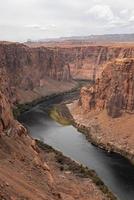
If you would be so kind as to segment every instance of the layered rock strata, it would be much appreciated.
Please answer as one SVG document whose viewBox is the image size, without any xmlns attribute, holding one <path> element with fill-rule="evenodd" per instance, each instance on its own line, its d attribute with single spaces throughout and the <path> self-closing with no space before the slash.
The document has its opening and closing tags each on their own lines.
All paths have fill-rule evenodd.
<svg viewBox="0 0 134 200">
<path fill-rule="evenodd" d="M 128 59 L 124 58 L 125 59 L 117 59 L 113 62 L 111 62 L 106 66 L 104 71 L 102 73 L 101 78 L 96 80 L 96 82 L 92 87 L 86 88 L 87 87 L 82 88 L 81 92 L 80 103 L 84 110 L 90 111 L 92 110 L 96 110 L 101 111 L 105 109 L 106 109 L 109 116 L 113 117 L 117 117 L 121 116 L 123 112 L 131 113 L 131 115 L 134 111 L 134 59 L 132 58 Z"/>
</svg>

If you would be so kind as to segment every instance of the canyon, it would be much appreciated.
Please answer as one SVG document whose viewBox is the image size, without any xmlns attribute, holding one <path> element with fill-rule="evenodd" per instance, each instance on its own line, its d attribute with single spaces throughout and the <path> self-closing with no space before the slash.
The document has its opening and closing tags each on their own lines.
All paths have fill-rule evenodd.
<svg viewBox="0 0 134 200">
<path fill-rule="evenodd" d="M 92 200 L 111 199 L 99 189 L 91 179 L 83 178 L 70 172 L 60 170 L 60 166 L 56 161 L 55 154 L 51 152 L 43 151 L 28 134 L 27 129 L 14 118 L 12 111 L 17 104 L 22 104 L 34 101 L 53 94 L 68 91 L 78 86 L 75 80 L 83 80 L 87 79 L 95 82 L 93 86 L 86 86 L 81 89 L 80 98 L 68 106 L 71 113 L 77 125 L 86 127 L 90 130 L 87 137 L 92 139 L 99 145 L 107 149 L 119 152 L 123 151 L 125 156 L 133 161 L 134 156 L 133 147 L 133 131 L 134 91 L 134 46 L 112 45 L 100 45 L 102 46 L 92 45 L 88 46 L 84 45 L 79 46 L 69 45 L 49 46 L 45 45 L 39 46 L 30 46 L 18 43 L 0 42 L 0 155 L 1 159 L 0 172 L 0 192 L 1 198 L 8 200 L 23 199 L 63 199 L 70 200 L 79 199 L 83 200 L 90 199 Z"/>
<path fill-rule="evenodd" d="M 83 87 L 81 90 L 80 97 L 78 101 L 70 105 L 69 106 L 70 111 L 74 117 L 77 127 L 81 127 L 83 129 L 89 129 L 86 131 L 86 135 L 89 140 L 103 148 L 107 149 L 109 151 L 114 151 L 119 153 L 127 158 L 132 162 L 134 162 L 133 158 L 134 158 L 133 144 L 134 138 L 133 134 L 134 112 L 134 63 L 133 54 L 128 53 L 131 57 L 119 57 L 107 63 L 104 68 L 102 72 L 100 77 L 96 79 L 95 84 L 92 86 Z"/>
</svg>

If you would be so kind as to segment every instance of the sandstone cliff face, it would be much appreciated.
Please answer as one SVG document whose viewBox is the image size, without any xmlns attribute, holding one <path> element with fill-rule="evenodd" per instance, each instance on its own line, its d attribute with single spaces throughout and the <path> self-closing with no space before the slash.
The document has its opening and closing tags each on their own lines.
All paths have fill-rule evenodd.
<svg viewBox="0 0 134 200">
<path fill-rule="evenodd" d="M 125 46 L 105 46 L 107 45 L 99 46 L 95 45 L 83 46 L 75 46 L 71 45 L 69 46 L 61 45 L 61 46 L 54 48 L 54 47 L 50 49 L 54 49 L 57 53 L 57 59 L 64 62 L 69 64 L 70 68 L 71 76 L 75 79 L 94 79 L 100 76 L 103 69 L 104 69 L 107 62 L 112 61 L 117 58 L 132 58 L 134 55 L 134 47 Z"/>
<path fill-rule="evenodd" d="M 8 128 L 10 128 L 11 124 L 12 124 L 13 118 L 11 110 L 10 105 L 6 97 L 0 92 L 0 133 L 4 130 Z"/>
<path fill-rule="evenodd" d="M 102 73 L 101 78 L 96 80 L 95 86 L 87 88 L 86 87 L 82 88 L 80 102 L 84 110 L 88 111 L 95 110 L 101 111 L 102 110 L 106 109 L 108 114 L 112 117 L 116 117 L 121 116 L 123 112 L 133 113 L 134 111 L 134 59 L 130 58 L 126 59 L 127 58 L 117 59 L 115 61 L 111 62 L 107 65 Z"/>
<path fill-rule="evenodd" d="M 2 79 L 1 89 L 15 102 L 17 98 L 18 91 L 32 91 L 38 87 L 47 87 L 46 81 L 48 77 L 53 80 L 62 81 L 69 81 L 73 78 L 74 79 L 89 79 L 94 80 L 100 76 L 107 63 L 114 60 L 116 58 L 132 58 L 134 55 L 134 48 L 125 47 L 127 48 L 119 47 L 97 46 L 65 47 L 54 47 L 49 48 L 43 47 L 31 48 L 25 45 L 17 43 L 0 43 L 0 76 L 3 80 Z"/>
<path fill-rule="evenodd" d="M 2 82 L 3 82 L 2 86 L 2 90 L 9 90 L 9 93 L 14 93 L 14 96 L 16 96 L 15 91 L 16 89 L 25 90 L 32 90 L 36 87 L 44 86 L 44 80 L 48 77 L 49 77 L 56 80 L 62 80 L 67 81 L 71 79 L 70 70 L 69 65 L 66 64 L 61 60 L 59 58 L 56 51 L 45 48 L 35 48 L 31 49 L 25 45 L 13 43 L 3 43 L 1 44 L 0 45 L 0 76 L 5 78 L 3 78 Z M 10 86 L 10 91 L 9 89 Z"/>
</svg>

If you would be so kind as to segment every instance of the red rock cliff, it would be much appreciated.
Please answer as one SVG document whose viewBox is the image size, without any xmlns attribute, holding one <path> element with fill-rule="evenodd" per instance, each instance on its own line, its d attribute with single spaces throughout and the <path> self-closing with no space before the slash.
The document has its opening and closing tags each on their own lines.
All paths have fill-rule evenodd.
<svg viewBox="0 0 134 200">
<path fill-rule="evenodd" d="M 108 114 L 109 115 L 113 117 L 117 117 L 121 115 L 124 112 L 133 113 L 134 111 L 134 59 L 132 58 L 122 58 L 120 59 L 116 59 L 115 61 L 108 63 L 103 72 L 100 79 L 97 79 L 95 84 L 93 87 L 85 88 L 87 87 L 82 88 L 80 102 L 83 108 L 84 109 L 88 111 L 93 110 L 97 110 L 102 111 L 100 110 L 106 109 Z"/>
<path fill-rule="evenodd" d="M 102 45 L 98 46 L 96 45 L 78 46 L 76 43 L 76 46 L 71 45 L 69 46 L 64 45 L 60 45 L 54 48 L 50 47 L 48 48 L 55 50 L 57 53 L 57 59 L 64 62 L 69 64 L 70 68 L 71 76 L 75 79 L 93 79 L 99 77 L 101 73 L 107 62 L 112 61 L 117 58 L 130 58 L 134 56 L 134 48 L 133 46 L 131 47 L 127 45 L 126 46 L 120 45 L 121 46 L 113 45 Z"/>
<path fill-rule="evenodd" d="M 19 91 L 23 90 L 25 91 L 29 90 L 33 90 L 38 87 L 46 87 L 46 80 L 49 76 L 52 80 L 65 81 L 69 81 L 73 78 L 80 79 L 93 79 L 98 78 L 108 62 L 112 61 L 116 58 L 130 58 L 134 56 L 134 47 L 128 47 L 106 46 L 97 46 L 65 47 L 54 47 L 49 48 L 43 47 L 31 48 L 25 45 L 17 43 L 4 43 L 4 42 L 0 44 L 0 73 L 1 77 L 4 77 L 3 82 L 3 90 L 8 90 L 8 94 L 13 97 L 13 93 L 16 99 L 16 90 Z"/>
</svg>

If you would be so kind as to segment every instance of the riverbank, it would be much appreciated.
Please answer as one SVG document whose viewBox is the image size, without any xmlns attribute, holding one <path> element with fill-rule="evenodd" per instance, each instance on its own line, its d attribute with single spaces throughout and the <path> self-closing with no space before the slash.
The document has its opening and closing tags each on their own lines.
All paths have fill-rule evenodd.
<svg viewBox="0 0 134 200">
<path fill-rule="evenodd" d="M 96 173 L 92 170 L 90 170 L 87 168 L 64 156 L 63 155 L 63 154 L 40 142 L 37 142 L 39 147 L 44 150 L 45 150 L 44 153 L 48 153 L 49 155 L 47 156 L 48 160 L 51 158 L 51 153 L 54 153 L 56 157 L 56 161 L 53 157 L 52 160 L 51 160 L 53 163 L 53 168 L 56 163 L 60 163 L 59 164 L 60 171 L 71 174 L 71 176 L 75 176 L 80 178 L 77 179 L 81 179 L 83 180 L 79 180 L 80 187 L 79 190 L 83 189 L 83 182 L 86 178 L 86 182 L 89 181 L 88 188 L 90 188 L 90 194 L 88 189 L 85 188 L 85 192 L 88 197 L 87 199 L 89 200 L 91 194 L 91 200 L 93 199 L 96 200 L 103 200 L 101 199 L 108 200 L 115 200 L 117 199 L 109 190 L 99 178 Z M 30 109 L 40 103 L 44 103 L 45 100 L 47 106 L 46 110 L 49 112 L 49 105 L 47 105 L 48 101 L 49 102 L 51 106 L 51 100 L 54 98 L 61 96 L 69 95 L 69 99 L 72 92 L 79 90 L 80 87 L 75 87 L 77 88 L 73 88 L 73 90 L 65 92 L 66 93 L 57 94 L 53 94 L 53 95 L 39 101 L 33 102 L 25 105 L 28 105 L 27 108 L 24 104 L 24 107 L 22 106 L 20 110 L 19 114 L 29 110 Z M 59 120 L 63 122 L 62 119 L 65 119 L 66 116 L 66 121 L 69 119 L 71 119 L 71 124 L 72 122 L 71 116 L 69 112 L 67 113 L 68 110 L 66 106 L 65 108 L 64 105 L 60 104 L 58 109 L 61 109 L 62 115 L 60 115 L 61 118 Z M 52 116 L 55 116 L 55 112 L 57 118 L 57 115 L 59 119 L 59 114 L 58 116 L 57 113 L 58 110 L 54 110 L 58 107 L 54 107 L 52 112 L 54 115 Z M 72 185 L 72 181 L 68 184 Z M 79 195 L 76 199 L 80 199 Z M 86 199 L 83 195 L 83 199 L 81 200 L 85 199 L 86 200 Z M 66 97 L 65 99 L 65 103 L 67 101 Z M 69 124 L 65 124 L 63 125 L 67 125 Z M 75 186 L 76 188 L 78 187 L 76 186 Z M 72 200 L 74 198 L 70 199 Z M 72 102 L 72 97 L 71 100 Z M 93 190 L 92 188 L 93 186 Z"/>
<path fill-rule="evenodd" d="M 30 101 L 30 102 L 21 103 L 17 103 L 14 107 L 13 109 L 13 113 L 15 118 L 19 117 L 19 115 L 29 110 L 38 104 L 45 102 L 43 101 L 48 101 L 54 98 L 58 97 L 62 97 L 63 95 L 71 93 L 76 91 L 79 90 L 80 87 L 78 83 L 75 83 L 71 89 L 67 89 L 63 91 L 59 92 L 53 92 L 52 94 L 46 95 L 40 97 Z"/>
<path fill-rule="evenodd" d="M 83 179 L 89 180 L 95 185 L 96 189 L 95 189 L 97 193 L 97 188 L 101 191 L 104 196 L 104 198 L 111 200 L 117 200 L 117 197 L 112 194 L 108 188 L 101 180 L 97 175 L 95 171 L 83 166 L 83 165 L 78 163 L 75 161 L 71 160 L 71 158 L 65 156 L 60 152 L 59 151 L 54 149 L 50 146 L 38 140 L 36 140 L 36 142 L 39 148 L 41 148 L 44 152 L 48 154 L 52 154 L 53 153 L 55 157 L 56 161 L 58 164 L 58 166 L 62 172 L 71 173 Z M 90 199 L 90 194 L 88 198 Z"/>
<path fill-rule="evenodd" d="M 47 165 L 45 165 L 49 173 L 48 175 L 50 184 L 52 188 L 53 186 L 51 185 L 55 185 L 55 180 L 58 187 L 62 187 L 62 188 L 56 191 L 55 194 L 59 199 L 66 199 L 73 200 L 77 199 L 86 200 L 94 200 L 117 200 L 117 199 L 109 190 L 99 178 L 95 172 L 95 171 L 89 169 L 73 161 L 69 158 L 65 156 L 60 152 L 55 150 L 51 147 L 39 141 L 36 141 L 38 147 L 36 150 L 41 153 L 40 154 L 44 155 L 45 153 L 45 162 L 47 162 Z M 36 100 L 32 102 L 20 105 L 17 106 L 17 116 L 29 110 L 33 107 L 39 104 L 46 102 L 47 107 L 46 109 L 49 113 L 49 103 L 51 108 L 51 102 L 53 99 L 68 95 L 69 97 L 69 102 L 71 96 L 74 96 L 73 92 L 77 92 L 80 88 L 79 84 L 76 85 L 78 86 L 68 91 L 54 94 Z M 71 116 L 67 116 L 67 112 L 65 111 L 69 110 L 60 104 L 59 109 L 58 107 L 59 110 L 61 106 L 62 115 L 63 115 L 62 119 L 66 118 L 66 122 Z M 56 107 L 54 107 L 52 114 L 54 117 L 56 112 L 57 113 Z M 52 171 L 50 175 L 50 168 L 51 168 L 53 172 Z M 66 97 L 64 101 L 67 101 Z M 60 117 L 60 120 L 63 122 Z M 59 185 L 59 181 L 60 179 L 60 183 Z M 56 117 L 58 116 L 59 117 L 57 114 Z M 71 100 L 72 102 L 72 97 Z M 39 148 L 40 150 L 37 149 Z M 69 115 L 69 111 L 68 114 Z"/>
<path fill-rule="evenodd" d="M 22 122 L 25 126 L 29 128 L 31 136 L 34 138 L 37 138 L 47 144 L 60 151 L 65 155 L 80 163 L 81 163 L 85 166 L 89 167 L 89 169 L 94 169 L 103 182 L 108 186 L 108 188 L 122 200 L 133 200 L 134 194 L 133 187 L 134 189 L 134 178 L 133 180 L 134 174 L 133 165 L 124 158 L 118 154 L 114 153 L 109 153 L 106 151 L 99 148 L 87 141 L 84 135 L 80 133 L 77 129 L 72 126 L 67 126 L 60 124 L 59 116 L 61 116 L 61 119 L 64 118 L 64 114 L 68 114 L 64 108 L 62 103 L 51 104 L 50 109 L 54 109 L 55 112 L 58 112 L 58 118 L 57 123 L 48 116 L 46 108 L 46 104 L 43 103 L 35 107 L 28 112 L 24 113 L 21 117 Z M 129 194 L 128 192 L 129 189 Z"/>
<path fill-rule="evenodd" d="M 97 112 L 95 113 L 90 113 L 90 117 L 88 114 L 82 112 L 78 106 L 78 103 L 76 99 L 77 104 L 75 106 L 75 102 L 69 104 L 63 103 L 59 105 L 55 105 L 51 107 L 50 111 L 48 112 L 51 118 L 56 121 L 62 125 L 68 125 L 72 124 L 73 126 L 77 128 L 77 130 L 85 135 L 87 140 L 91 143 L 98 147 L 103 149 L 109 152 L 113 152 L 119 154 L 127 159 L 133 164 L 134 164 L 134 159 L 133 142 L 132 144 L 128 143 L 127 142 L 129 138 L 129 134 L 123 138 L 123 132 L 120 126 L 121 122 L 123 124 L 129 120 L 131 124 L 132 124 L 133 124 L 133 120 L 132 116 L 127 117 L 127 115 L 122 119 L 119 118 L 115 120 L 115 119 L 108 118 L 105 112 L 99 116 Z M 112 131 L 112 125 L 113 127 L 115 122 L 115 126 L 113 132 L 116 133 L 117 138 L 114 137 Z M 117 128 L 117 124 L 119 126 L 117 130 L 114 130 Z M 122 133 L 118 134 L 117 131 Z M 130 128 L 134 126 L 130 125 Z M 130 140 L 131 143 L 134 140 Z M 127 128 L 126 131 L 128 130 L 131 131 Z M 103 126 L 103 125 L 107 125 L 108 126 Z"/>
<path fill-rule="evenodd" d="M 133 115 L 124 114 L 124 116 L 120 118 L 113 119 L 107 116 L 105 109 L 104 111 L 100 113 L 96 111 L 96 112 L 85 113 L 78 105 L 78 101 L 76 101 L 72 103 L 67 105 L 68 108 L 74 120 L 74 125 L 80 132 L 84 133 L 88 141 L 97 146 L 108 151 L 109 152 L 114 152 L 119 154 L 126 158 L 133 164 L 134 164 L 134 158 L 133 141 L 134 141 L 132 136 L 133 128 Z"/>
<path fill-rule="evenodd" d="M 44 89 L 43 88 L 38 91 L 39 95 L 38 97 L 34 98 L 29 101 L 28 102 L 26 98 L 25 101 L 21 102 L 19 102 L 15 105 L 13 109 L 13 113 L 15 118 L 19 117 L 19 115 L 29 110 L 35 106 L 44 102 L 48 103 L 46 104 L 51 104 L 51 100 L 52 101 L 57 98 L 60 99 L 60 97 L 62 102 L 62 97 L 66 96 L 67 95 L 71 98 L 69 95 L 70 93 L 72 97 L 72 100 L 74 100 L 78 97 L 80 89 L 83 85 L 91 83 L 92 85 L 92 81 L 77 80 L 73 80 L 73 82 L 68 83 L 68 84 L 67 88 L 65 83 L 64 89 L 62 88 L 61 90 L 61 86 L 55 90 L 51 91 L 49 91 L 49 94 L 43 93 L 40 91 Z M 60 84 L 62 85 L 62 81 Z"/>
<path fill-rule="evenodd" d="M 1 160 L 0 169 L 0 199 L 9 200 L 20 200 L 24 199 L 31 200 L 92 200 L 116 200 L 116 198 L 109 192 L 107 188 L 96 176 L 95 172 L 89 170 L 75 163 L 75 162 L 64 156 L 59 152 L 54 150 L 50 147 L 41 143 L 42 142 L 37 142 L 25 133 L 17 134 L 15 131 L 14 134 L 8 135 L 1 135 L 0 144 L 0 156 Z"/>
</svg>

